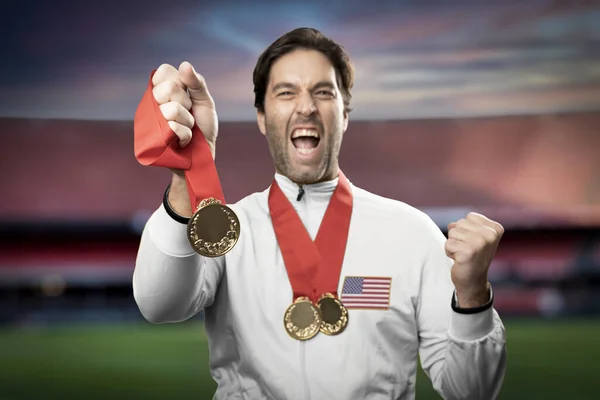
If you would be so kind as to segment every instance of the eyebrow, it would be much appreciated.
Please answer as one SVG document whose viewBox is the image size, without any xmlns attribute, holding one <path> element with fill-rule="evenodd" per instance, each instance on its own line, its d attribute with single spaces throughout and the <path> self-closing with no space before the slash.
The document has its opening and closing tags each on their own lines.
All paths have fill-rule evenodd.
<svg viewBox="0 0 600 400">
<path fill-rule="evenodd" d="M 271 91 L 274 92 L 275 92 L 281 89 L 291 89 L 295 88 L 295 85 L 292 84 L 287 82 L 279 82 L 272 87 Z"/>
<path fill-rule="evenodd" d="M 282 89 L 295 89 L 297 86 L 293 84 L 288 82 L 279 82 L 272 87 L 271 92 L 275 92 Z M 321 88 L 328 88 L 334 90 L 336 86 L 332 83 L 328 81 L 320 81 L 313 86 L 312 90 L 318 89 Z"/>
</svg>

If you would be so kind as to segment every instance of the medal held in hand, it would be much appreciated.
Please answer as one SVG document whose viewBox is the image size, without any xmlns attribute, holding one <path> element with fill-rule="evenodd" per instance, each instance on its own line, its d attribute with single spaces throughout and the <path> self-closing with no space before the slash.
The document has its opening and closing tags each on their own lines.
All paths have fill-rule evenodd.
<svg viewBox="0 0 600 400">
<path fill-rule="evenodd" d="M 320 299 L 317 304 L 321 317 L 320 332 L 329 335 L 336 335 L 341 333 L 346 328 L 348 321 L 348 311 L 340 300 L 330 293 L 325 293 Z"/>
<path fill-rule="evenodd" d="M 216 257 L 224 255 L 232 249 L 238 241 L 240 232 L 240 224 L 237 216 L 230 208 L 222 204 L 219 200 L 212 198 L 201 201 L 191 218 L 187 226 L 188 240 L 196 252 L 205 257 Z"/>
<path fill-rule="evenodd" d="M 329 335 L 337 335 L 344 331 L 348 323 L 348 311 L 337 297 L 337 290 L 347 241 L 353 201 L 349 183 L 340 170 L 338 185 L 333 193 L 314 243 L 296 212 L 274 180 L 269 193 L 269 207 L 275 232 L 292 288 L 294 302 L 286 310 L 284 316 L 284 327 L 291 337 L 300 340 L 306 340 L 313 337 L 319 332 Z"/>
<path fill-rule="evenodd" d="M 299 297 L 294 303 L 287 308 L 284 317 L 284 325 L 287 332 L 292 338 L 299 340 L 307 340 L 313 337 L 319 332 L 322 322 L 320 313 L 318 308 L 314 306 L 308 297 Z"/>
<path fill-rule="evenodd" d="M 240 225 L 238 217 L 230 207 L 226 206 L 215 164 L 207 141 L 196 123 L 192 129 L 192 139 L 186 147 L 180 149 L 177 136 L 171 129 L 161 112 L 158 104 L 153 95 L 152 77 L 156 71 L 152 71 L 147 89 L 136 111 L 134 122 L 134 144 L 136 158 L 141 164 L 183 170 L 186 178 L 191 207 L 194 212 L 188 223 L 187 230 L 189 243 L 196 252 L 205 257 L 218 257 L 224 255 L 234 247 L 240 237 Z"/>
</svg>

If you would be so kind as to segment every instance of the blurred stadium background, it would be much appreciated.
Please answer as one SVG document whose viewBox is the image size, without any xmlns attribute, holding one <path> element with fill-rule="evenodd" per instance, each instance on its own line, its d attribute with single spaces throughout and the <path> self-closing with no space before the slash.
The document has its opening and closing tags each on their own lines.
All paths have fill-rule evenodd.
<svg viewBox="0 0 600 400">
<path fill-rule="evenodd" d="M 0 122 L 3 144 L 0 148 L 0 399 L 177 398 L 210 398 L 214 388 L 208 369 L 208 352 L 200 315 L 182 324 L 155 326 L 143 321 L 132 298 L 131 280 L 140 233 L 148 216 L 159 206 L 170 173 L 138 165 L 134 157 L 132 119 L 151 70 L 164 62 L 176 64 L 188 59 L 204 74 L 217 104 L 220 120 L 217 165 L 228 202 L 268 187 L 273 173 L 267 146 L 254 121 L 251 73 L 258 54 L 277 36 L 297 26 L 314 26 L 343 44 L 354 61 L 357 75 L 350 126 L 342 148 L 341 165 L 350 180 L 368 190 L 424 209 L 444 231 L 446 224 L 474 210 L 500 221 L 507 230 L 490 273 L 496 296 L 496 307 L 507 325 L 509 367 L 501 399 L 591 399 L 600 396 L 596 369 L 600 355 L 600 3 L 592 1 L 418 2 L 306 2 L 291 4 L 262 0 L 254 2 L 107 2 L 9 3 L 0 18 L 5 57 L 0 62 Z M 439 398 L 422 372 L 418 379 L 417 399 Z"/>
</svg>

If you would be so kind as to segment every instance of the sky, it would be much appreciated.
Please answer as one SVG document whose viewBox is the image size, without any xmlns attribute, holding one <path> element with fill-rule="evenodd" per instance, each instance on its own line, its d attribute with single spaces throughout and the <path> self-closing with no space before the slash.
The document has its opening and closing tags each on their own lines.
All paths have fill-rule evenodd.
<svg viewBox="0 0 600 400">
<path fill-rule="evenodd" d="M 131 120 L 147 84 L 150 72 L 164 62 L 176 65 L 188 60 L 205 76 L 222 121 L 254 121 L 252 71 L 259 54 L 281 34 L 300 26 L 315 27 L 345 47 L 356 69 L 351 118 L 363 120 L 382 120 L 552 113 L 600 109 L 600 1 L 556 1 L 538 0 L 491 2 L 475 1 L 320 1 L 282 2 L 273 0 L 239 1 L 101 1 L 31 1 L 11 2 L 3 6 L 0 22 L 2 56 L 0 60 L 0 117 L 105 120 Z"/>
</svg>

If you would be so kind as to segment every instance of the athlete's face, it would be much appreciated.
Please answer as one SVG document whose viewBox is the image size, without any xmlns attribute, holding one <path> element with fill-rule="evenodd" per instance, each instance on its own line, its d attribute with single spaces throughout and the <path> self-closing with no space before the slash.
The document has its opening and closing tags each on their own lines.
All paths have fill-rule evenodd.
<svg viewBox="0 0 600 400">
<path fill-rule="evenodd" d="M 298 184 L 314 183 L 335 178 L 338 173 L 338 159 L 342 138 L 348 123 L 348 115 L 345 109 L 342 95 L 337 84 L 335 69 L 326 56 L 319 51 L 299 49 L 282 56 L 272 65 L 264 101 L 264 111 L 257 114 L 259 128 L 266 137 L 276 170 Z"/>
</svg>

